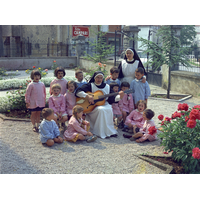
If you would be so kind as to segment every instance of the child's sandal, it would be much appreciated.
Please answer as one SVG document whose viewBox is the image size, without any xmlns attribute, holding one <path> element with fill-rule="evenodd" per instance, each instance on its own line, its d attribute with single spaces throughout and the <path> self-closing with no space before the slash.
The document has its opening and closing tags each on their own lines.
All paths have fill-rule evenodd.
<svg viewBox="0 0 200 200">
<path fill-rule="evenodd" d="M 97 138 L 97 136 L 92 136 L 85 141 L 89 143 L 95 141 Z"/>
<path fill-rule="evenodd" d="M 33 130 L 35 132 L 39 132 L 39 129 L 37 127 L 33 127 L 32 131 Z"/>
</svg>

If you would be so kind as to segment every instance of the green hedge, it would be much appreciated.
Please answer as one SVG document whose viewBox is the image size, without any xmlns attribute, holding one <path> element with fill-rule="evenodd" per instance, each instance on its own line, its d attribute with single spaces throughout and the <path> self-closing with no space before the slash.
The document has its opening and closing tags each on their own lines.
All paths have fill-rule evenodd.
<svg viewBox="0 0 200 200">
<path fill-rule="evenodd" d="M 30 80 L 29 78 L 25 79 L 20 79 L 14 78 L 16 79 L 0 80 L 0 91 L 12 89 L 19 89 L 19 87 L 26 84 L 28 82 L 25 80 Z M 44 83 L 46 87 L 49 87 L 51 82 L 51 81 L 55 79 L 55 77 L 44 77 L 46 78 L 42 78 L 41 81 L 42 82 Z M 77 79 L 73 76 L 66 76 L 68 77 L 63 77 L 67 80 L 75 80 Z"/>
</svg>

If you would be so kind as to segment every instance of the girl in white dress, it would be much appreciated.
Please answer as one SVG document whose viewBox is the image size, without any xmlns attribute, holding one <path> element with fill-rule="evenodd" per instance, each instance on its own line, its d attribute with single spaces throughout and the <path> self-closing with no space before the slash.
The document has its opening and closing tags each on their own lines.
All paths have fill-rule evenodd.
<svg viewBox="0 0 200 200">
<path fill-rule="evenodd" d="M 86 115 L 86 120 L 90 122 L 90 129 L 92 133 L 101 138 L 112 137 L 116 137 L 117 135 L 117 131 L 114 127 L 113 118 L 112 106 L 111 105 L 112 103 L 117 102 L 124 96 L 124 92 L 120 91 L 118 95 L 112 96 L 108 98 L 106 98 L 106 100 L 105 104 L 101 106 L 97 106 L 93 111 Z M 86 93 L 86 92 L 90 92 L 94 93 L 98 90 L 102 91 L 105 94 L 103 95 L 111 93 L 110 92 L 110 87 L 108 84 L 104 83 L 104 74 L 100 71 L 96 71 L 90 81 L 86 84 L 77 89 L 76 94 L 77 97 L 81 97 L 85 98 L 90 102 L 88 103 L 94 104 L 94 100 L 93 96 Z"/>
</svg>

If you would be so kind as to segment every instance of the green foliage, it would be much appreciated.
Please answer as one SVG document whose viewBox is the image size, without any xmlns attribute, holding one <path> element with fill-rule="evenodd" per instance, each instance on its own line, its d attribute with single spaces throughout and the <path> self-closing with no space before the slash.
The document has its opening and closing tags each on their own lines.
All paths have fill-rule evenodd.
<svg viewBox="0 0 200 200">
<path fill-rule="evenodd" d="M 187 123 L 185 119 L 185 117 L 189 117 L 189 115 L 192 109 L 190 107 L 188 111 L 183 111 L 179 112 L 182 113 L 181 117 L 176 117 L 175 119 L 171 119 L 171 123 L 166 120 L 165 120 L 161 123 L 162 127 L 162 131 L 158 136 L 161 140 L 161 145 L 164 146 L 165 151 L 172 152 L 172 157 L 174 160 L 181 161 L 186 173 L 200 173 L 200 159 L 194 159 L 192 156 L 192 150 L 196 147 L 200 147 L 200 121 L 196 119 L 196 127 L 192 128 L 187 127 Z"/>
<path fill-rule="evenodd" d="M 27 69 L 25 72 L 28 74 L 32 74 L 30 73 L 34 70 L 38 70 L 40 72 L 41 76 L 41 77 L 45 77 L 48 73 L 48 69 L 43 70 L 45 69 L 38 67 L 40 68 L 36 68 L 34 65 L 31 69 Z"/>
<path fill-rule="evenodd" d="M 95 33 L 98 39 L 93 42 L 89 42 L 90 46 L 93 47 L 93 55 L 86 54 L 85 58 L 88 60 L 90 60 L 95 63 L 99 62 L 101 63 L 107 61 L 107 56 L 113 53 L 114 53 L 114 46 L 108 45 L 106 43 L 105 38 L 106 32 L 98 31 L 100 32 Z M 85 51 L 84 53 L 86 53 Z"/>
<path fill-rule="evenodd" d="M 53 70 L 55 70 L 58 66 L 56 62 L 56 59 L 55 61 L 54 59 L 53 64 L 51 68 Z"/>
<path fill-rule="evenodd" d="M 0 68 L 0 76 L 6 76 L 6 70 L 4 68 Z"/>
</svg>

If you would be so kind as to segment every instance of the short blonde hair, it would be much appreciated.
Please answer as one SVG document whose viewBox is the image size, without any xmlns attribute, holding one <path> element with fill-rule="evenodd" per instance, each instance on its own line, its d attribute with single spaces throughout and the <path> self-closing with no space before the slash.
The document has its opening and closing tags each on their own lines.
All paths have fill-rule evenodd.
<svg viewBox="0 0 200 200">
<path fill-rule="evenodd" d="M 56 88 L 61 90 L 61 88 L 60 84 L 56 83 L 57 84 L 53 84 L 51 88 L 52 90 Z"/>
</svg>

